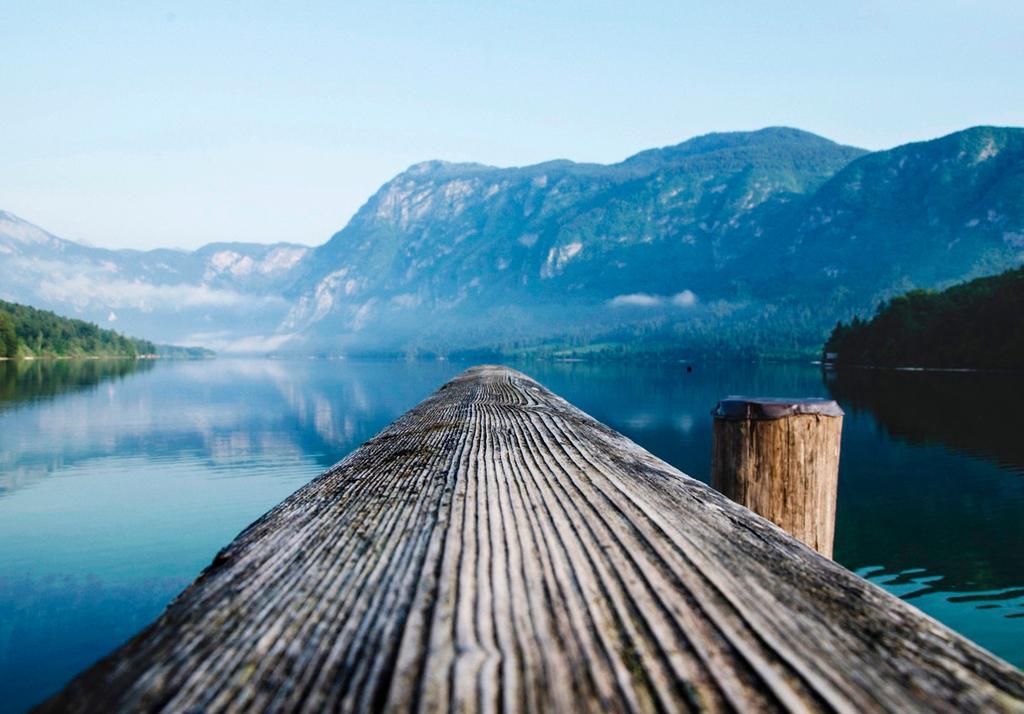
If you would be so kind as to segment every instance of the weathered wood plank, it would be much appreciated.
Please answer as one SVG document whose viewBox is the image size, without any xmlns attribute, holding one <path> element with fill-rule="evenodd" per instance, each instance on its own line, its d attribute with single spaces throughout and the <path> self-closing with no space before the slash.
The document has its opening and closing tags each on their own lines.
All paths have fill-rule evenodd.
<svg viewBox="0 0 1024 714">
<path fill-rule="evenodd" d="M 245 530 L 151 626 L 73 681 L 40 711 L 280 711 L 367 710 L 570 711 L 803 710 L 870 711 L 1021 711 L 1024 707 L 1022 674 L 899 600 L 820 556 L 773 525 L 664 463 L 515 371 L 497 366 L 470 369 Z"/>
</svg>

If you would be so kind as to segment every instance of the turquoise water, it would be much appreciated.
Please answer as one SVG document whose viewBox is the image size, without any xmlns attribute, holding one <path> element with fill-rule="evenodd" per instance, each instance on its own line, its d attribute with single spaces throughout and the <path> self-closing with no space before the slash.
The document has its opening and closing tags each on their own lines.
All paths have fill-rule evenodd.
<svg viewBox="0 0 1024 714">
<path fill-rule="evenodd" d="M 145 625 L 248 523 L 368 438 L 464 367 L 449 363 L 217 361 L 132 364 L 110 362 L 0 363 L 0 711 L 23 711 Z M 1024 390 L 1020 376 L 875 372 L 825 376 L 813 366 L 696 365 L 689 374 L 682 366 L 614 366 L 547 364 L 525 368 L 547 386 L 696 478 L 707 480 L 710 465 L 711 407 L 726 394 L 833 396 L 846 408 L 835 558 L 1018 666 L 1024 666 L 1024 443 L 1014 401 Z"/>
</svg>

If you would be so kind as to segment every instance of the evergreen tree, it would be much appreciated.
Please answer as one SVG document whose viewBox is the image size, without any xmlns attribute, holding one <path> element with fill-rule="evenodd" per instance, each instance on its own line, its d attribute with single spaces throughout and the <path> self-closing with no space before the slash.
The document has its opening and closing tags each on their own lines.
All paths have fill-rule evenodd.
<svg viewBox="0 0 1024 714">
<path fill-rule="evenodd" d="M 825 345 L 824 351 L 838 353 L 837 363 L 880 366 L 918 366 L 922 367 L 1020 369 L 1024 367 L 1024 267 L 1001 274 L 957 285 L 942 292 L 915 290 L 880 305 L 874 317 L 867 322 L 855 317 L 849 325 L 837 324 Z"/>
</svg>

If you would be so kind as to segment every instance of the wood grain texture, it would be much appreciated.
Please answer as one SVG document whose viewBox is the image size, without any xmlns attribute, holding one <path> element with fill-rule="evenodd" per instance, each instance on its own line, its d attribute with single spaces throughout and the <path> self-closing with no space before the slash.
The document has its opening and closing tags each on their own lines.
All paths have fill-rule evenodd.
<svg viewBox="0 0 1024 714">
<path fill-rule="evenodd" d="M 834 539 L 839 462 L 843 417 L 799 412 L 779 418 L 715 418 L 713 428 L 712 461 L 712 486 L 729 498 L 771 521 L 826 557 L 832 558 Z"/>
<path fill-rule="evenodd" d="M 1019 711 L 1024 709 L 1024 678 L 1017 669 L 983 651 L 922 613 L 820 556 L 773 525 L 664 463 L 518 372 L 497 366 L 470 369 L 243 531 L 150 627 L 72 682 L 39 711 L 527 711 Z"/>
</svg>

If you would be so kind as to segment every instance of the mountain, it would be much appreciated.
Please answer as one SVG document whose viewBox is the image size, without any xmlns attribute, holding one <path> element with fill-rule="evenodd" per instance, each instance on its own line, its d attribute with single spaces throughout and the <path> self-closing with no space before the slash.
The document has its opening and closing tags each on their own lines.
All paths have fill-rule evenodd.
<svg viewBox="0 0 1024 714">
<path fill-rule="evenodd" d="M 218 347 L 252 343 L 260 347 L 261 337 L 254 342 L 253 335 L 272 335 L 290 308 L 282 293 L 291 273 L 309 252 L 308 247 L 287 243 L 268 245 L 240 243 L 211 244 L 194 251 L 172 250 L 106 250 L 63 239 L 9 213 L 0 211 L 0 299 L 27 303 L 159 341 Z"/>
<path fill-rule="evenodd" d="M 609 166 L 556 161 L 522 168 L 502 169 L 474 164 L 425 163 L 416 165 L 383 186 L 339 233 L 306 260 L 286 329 L 309 336 L 310 344 L 328 349 L 441 350 L 480 348 L 575 335 L 584 341 L 607 330 L 610 324 L 629 324 L 686 313 L 686 319 L 716 311 L 717 276 L 761 237 L 762 224 L 787 211 L 794 200 L 818 188 L 863 151 L 792 129 L 775 128 L 752 132 L 708 135 L 673 147 L 644 152 Z"/>
<path fill-rule="evenodd" d="M 932 141 L 914 143 L 862 157 L 845 167 L 806 200 L 799 210 L 772 230 L 769 237 L 747 260 L 747 269 L 770 264 L 771 270 L 761 271 L 756 294 L 765 299 L 775 298 L 778 284 L 793 284 L 801 301 L 813 296 L 821 304 L 835 304 L 849 313 L 875 306 L 879 301 L 915 288 L 938 287 L 1003 270 L 1019 264 L 1024 256 L 1024 130 L 977 127 Z"/>
<path fill-rule="evenodd" d="M 934 287 L 1016 266 L 1024 259 L 1024 130 L 978 127 L 938 139 L 871 154 L 802 131 L 780 128 L 699 137 L 673 147 L 646 151 L 611 166 L 556 161 L 517 169 L 435 162 L 417 164 L 382 187 L 339 234 L 311 254 L 289 294 L 296 301 L 282 329 L 304 337 L 303 349 L 331 351 L 392 350 L 408 352 L 537 348 L 601 348 L 615 354 L 640 351 L 784 356 L 814 353 L 837 318 L 873 310 L 879 301 L 915 287 Z"/>
<path fill-rule="evenodd" d="M 944 368 L 970 368 L 1021 369 L 1024 360 L 1024 267 L 957 285 L 940 292 L 916 290 L 884 303 L 870 321 L 853 320 L 849 325 L 837 324 L 825 346 L 826 353 L 836 353 L 834 360 L 838 365 L 913 366 Z"/>
<path fill-rule="evenodd" d="M 815 354 L 836 320 L 871 313 L 879 302 L 915 288 L 934 288 L 1016 267 L 1024 261 L 1024 129 L 976 127 L 938 139 L 871 153 L 792 128 L 774 127 L 757 131 L 710 134 L 603 166 L 561 160 L 514 168 L 430 161 L 414 165 L 381 187 L 340 231 L 322 246 L 221 244 L 194 251 L 102 251 L 55 238 L 2 213 L 0 220 L 0 295 L 105 320 L 109 313 L 137 334 L 218 348 L 303 353 L 431 353 L 548 351 L 560 354 L 787 356 Z M 35 254 L 13 236 L 34 231 L 44 235 Z"/>
</svg>

